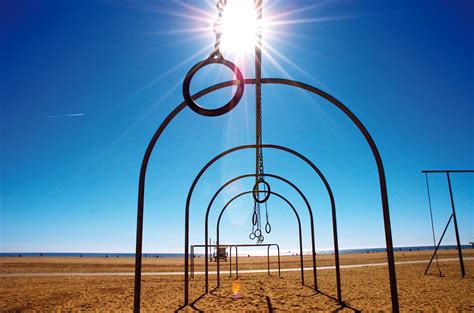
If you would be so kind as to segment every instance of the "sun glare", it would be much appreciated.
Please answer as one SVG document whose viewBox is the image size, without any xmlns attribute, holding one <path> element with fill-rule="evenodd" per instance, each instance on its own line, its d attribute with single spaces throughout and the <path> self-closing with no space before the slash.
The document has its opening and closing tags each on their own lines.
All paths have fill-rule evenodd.
<svg viewBox="0 0 474 313">
<path fill-rule="evenodd" d="M 250 52 L 254 50 L 260 25 L 257 20 L 253 0 L 238 0 L 234 1 L 228 1 L 223 14 L 222 27 L 221 50 L 225 52 L 235 53 Z"/>
</svg>

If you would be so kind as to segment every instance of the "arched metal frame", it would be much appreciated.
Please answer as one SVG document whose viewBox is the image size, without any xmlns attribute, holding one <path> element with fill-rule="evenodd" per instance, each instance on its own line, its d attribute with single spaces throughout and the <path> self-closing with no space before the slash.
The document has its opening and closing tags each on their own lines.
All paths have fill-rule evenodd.
<svg viewBox="0 0 474 313">
<path fill-rule="evenodd" d="M 338 301 L 341 302 L 342 300 L 340 280 L 339 254 L 337 230 L 336 211 L 335 203 L 332 191 L 326 178 L 316 165 L 303 155 L 291 149 L 281 146 L 268 144 L 264 144 L 260 147 L 275 149 L 287 152 L 295 156 L 304 161 L 316 172 L 323 182 L 327 190 L 331 203 L 335 258 L 337 295 Z M 316 260 L 316 253 L 314 237 L 314 221 L 311 206 L 304 195 L 299 188 L 291 182 L 284 178 L 276 175 L 268 175 L 264 174 L 264 175 L 277 178 L 292 186 L 300 195 L 304 199 L 309 211 L 311 231 L 312 249 L 313 271 L 314 286 L 315 290 L 318 290 L 317 283 Z M 195 187 L 200 178 L 211 165 L 221 158 L 233 152 L 246 149 L 251 149 L 256 148 L 256 145 L 242 145 L 226 150 L 209 161 L 201 170 L 195 178 L 188 193 L 186 205 L 186 211 L 189 211 L 190 200 Z M 208 230 L 208 215 L 213 202 L 220 191 L 233 181 L 233 179 L 222 186 L 214 196 L 209 204 L 206 212 L 205 233 L 205 243 L 207 246 Z M 187 299 L 188 289 L 188 280 L 185 274 L 185 299 Z M 206 292 L 208 292 L 208 277 L 206 274 Z M 185 238 L 185 242 L 187 240 L 186 246 L 189 246 L 189 238 Z M 208 265 L 206 261 L 206 272 L 208 271 Z M 257 174 L 249 174 L 249 176 L 254 176 Z M 187 262 L 186 253 L 185 255 L 185 262 Z M 185 265 L 185 273 L 188 272 Z M 206 259 L 207 261 L 207 248 L 206 250 Z"/>
<path fill-rule="evenodd" d="M 303 89 L 318 95 L 327 100 L 333 105 L 343 112 L 355 125 L 364 137 L 370 148 L 375 160 L 377 168 L 379 181 L 383 216 L 390 286 L 391 295 L 392 309 L 395 313 L 399 311 L 398 293 L 397 288 L 395 266 L 389 209 L 385 172 L 380 154 L 373 139 L 368 131 L 354 113 L 341 102 L 327 93 L 313 86 L 293 80 L 276 78 L 262 78 L 259 83 L 268 84 L 276 84 L 292 86 L 298 88 Z M 151 154 L 159 138 L 170 122 L 187 106 L 187 102 L 182 102 L 164 120 L 154 134 L 148 145 L 143 158 L 140 171 L 137 213 L 137 225 L 135 267 L 134 310 L 134 312 L 140 312 L 142 250 L 143 236 L 143 222 L 145 187 L 146 173 Z M 239 81 L 227 81 L 206 88 L 197 93 L 193 97 L 195 100 L 214 91 L 227 87 L 239 84 Z M 186 209 L 185 216 L 185 234 L 186 242 L 189 237 L 189 213 Z M 188 259 L 189 255 L 188 246 L 185 246 L 185 272 L 189 271 Z M 256 79 L 245 79 L 245 84 L 256 84 Z M 188 299 L 186 295 L 184 305 L 188 305 Z M 185 279 L 189 279 L 186 274 Z"/>
<path fill-rule="evenodd" d="M 301 221 L 299 215 L 294 206 L 288 199 L 281 195 L 271 190 L 269 193 L 276 196 L 281 199 L 288 204 L 288 205 L 293 211 L 296 217 L 298 224 L 298 230 L 300 253 L 301 280 L 303 286 L 304 284 L 304 273 L 303 266 L 304 268 L 303 259 L 303 251 L 302 234 Z M 253 190 L 243 192 L 236 195 L 227 202 L 222 209 L 218 217 L 216 229 L 217 237 L 217 246 L 221 245 L 220 244 L 220 224 L 221 218 L 227 207 L 231 204 L 237 199 L 245 195 L 249 194 L 253 192 Z M 217 284 L 219 287 L 220 281 L 220 263 L 218 258 L 217 260 Z M 267 257 L 270 257 L 267 250 Z M 238 258 L 237 252 L 235 257 Z M 208 283 L 206 280 L 206 287 Z M 267 274 L 270 274 L 269 270 Z M 268 262 L 269 264 L 269 258 Z M 280 276 L 280 270 L 279 273 Z"/>
<path fill-rule="evenodd" d="M 315 246 L 315 241 L 314 222 L 311 205 L 302 191 L 292 182 L 278 175 L 266 173 L 262 176 L 271 177 L 280 180 L 291 186 L 301 197 L 305 203 L 310 217 L 310 225 L 311 233 L 312 251 L 313 271 L 314 287 L 317 291 L 316 253 Z M 238 180 L 249 177 L 254 177 L 257 175 L 253 173 L 238 176 L 224 183 L 216 192 L 211 199 L 206 210 L 205 227 L 205 247 L 208 243 L 207 239 L 209 235 L 208 226 L 209 213 L 214 201 L 223 189 L 232 183 Z M 342 301 L 340 282 L 339 260 L 338 245 L 335 243 L 336 275 L 338 302 Z M 255 146 L 249 145 L 251 146 L 239 146 L 222 153 L 218 156 L 222 157 L 227 154 L 232 150 L 232 152 L 245 149 L 253 148 Z M 205 275 L 206 293 L 208 292 L 208 274 Z M 205 272 L 208 272 L 208 261 L 205 262 Z M 328 192 L 331 196 L 332 192 L 328 183 Z M 335 237 L 337 241 L 337 228 L 334 228 L 335 233 Z M 208 259 L 207 248 L 204 256 Z M 315 165 L 308 160 L 308 164 L 309 164 L 315 167 Z M 266 148 L 274 145 L 262 145 Z M 279 146 L 274 147 L 282 148 L 287 149 Z M 292 150 L 288 149 L 288 150 L 298 154 Z M 324 177 L 320 171 L 322 177 Z"/>
</svg>

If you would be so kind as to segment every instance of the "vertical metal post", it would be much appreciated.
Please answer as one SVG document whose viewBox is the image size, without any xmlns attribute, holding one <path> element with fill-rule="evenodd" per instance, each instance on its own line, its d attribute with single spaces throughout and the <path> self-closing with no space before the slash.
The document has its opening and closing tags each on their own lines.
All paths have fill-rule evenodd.
<svg viewBox="0 0 474 313">
<path fill-rule="evenodd" d="M 230 259 L 229 268 L 229 277 L 232 277 L 232 246 L 230 246 L 229 261 Z"/>
<path fill-rule="evenodd" d="M 280 249 L 278 244 L 275 246 L 277 246 L 278 256 L 278 265 L 279 273 L 279 277 L 281 277 L 281 273 L 280 260 Z"/>
<path fill-rule="evenodd" d="M 205 292 L 207 295 L 208 291 L 208 277 L 209 263 L 209 259 L 210 251 L 209 242 L 213 243 L 212 242 L 210 237 L 208 243 L 208 229 L 206 226 L 205 231 L 205 273 Z"/>
<path fill-rule="evenodd" d="M 236 253 L 236 278 L 238 278 L 238 248 L 237 246 L 235 247 Z"/>
<path fill-rule="evenodd" d="M 220 241 L 220 237 L 219 230 L 217 230 L 217 238 L 216 245 L 217 249 L 215 252 L 215 258 L 217 262 L 217 287 L 221 286 L 220 285 L 220 259 L 219 255 Z"/>
<path fill-rule="evenodd" d="M 270 246 L 269 244 L 267 247 L 267 267 L 268 275 L 271 276 L 270 273 L 270 258 L 269 254 Z"/>
<path fill-rule="evenodd" d="M 462 253 L 457 222 L 455 210 L 455 208 L 453 196 L 449 172 L 447 172 L 447 178 L 449 190 L 452 209 L 453 219 L 454 225 L 457 244 L 458 253 L 461 271 L 462 277 L 465 277 L 465 272 Z"/>
<path fill-rule="evenodd" d="M 142 170 L 140 174 L 139 195 L 137 215 L 137 225 L 136 242 L 135 265 L 135 273 L 134 296 L 134 313 L 140 313 L 141 291 L 141 279 L 142 257 L 142 246 L 143 230 L 144 196 L 144 179 L 145 175 L 142 165 Z"/>
<path fill-rule="evenodd" d="M 191 246 L 191 278 L 194 278 L 194 246 Z"/>
</svg>

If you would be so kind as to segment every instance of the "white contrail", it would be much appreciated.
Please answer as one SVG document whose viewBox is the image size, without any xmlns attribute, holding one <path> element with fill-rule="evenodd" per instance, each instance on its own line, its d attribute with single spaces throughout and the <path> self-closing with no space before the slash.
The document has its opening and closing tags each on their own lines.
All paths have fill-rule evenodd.
<svg viewBox="0 0 474 313">
<path fill-rule="evenodd" d="M 73 113 L 71 114 L 57 115 L 39 116 L 35 118 L 40 119 L 49 119 L 54 118 L 71 117 L 76 117 L 85 116 L 85 114 L 83 113 Z"/>
</svg>

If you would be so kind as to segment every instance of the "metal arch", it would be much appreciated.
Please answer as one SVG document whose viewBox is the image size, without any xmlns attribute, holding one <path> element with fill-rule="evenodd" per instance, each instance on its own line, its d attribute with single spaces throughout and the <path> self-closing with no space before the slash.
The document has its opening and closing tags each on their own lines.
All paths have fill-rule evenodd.
<svg viewBox="0 0 474 313">
<path fill-rule="evenodd" d="M 313 276 L 315 288 L 317 291 L 317 283 L 316 260 L 314 234 L 314 223 L 311 206 L 309 202 L 304 194 L 295 184 L 288 180 L 280 176 L 273 174 L 268 173 L 264 173 L 263 175 L 269 177 L 275 178 L 280 180 L 291 186 L 301 197 L 305 203 L 306 207 L 307 207 L 310 218 L 311 240 L 312 246 Z M 208 249 L 207 250 L 209 232 L 208 234 L 209 222 L 208 224 L 209 217 L 209 213 L 214 202 L 217 197 L 223 189 L 232 183 L 240 179 L 250 177 L 255 177 L 256 175 L 255 173 L 238 176 L 228 181 L 221 186 L 216 192 L 211 199 L 209 203 L 206 211 L 205 224 L 205 248 L 206 246 L 205 255 L 205 270 L 206 294 L 208 291 Z M 340 280 L 337 279 L 338 290 L 340 290 Z M 339 268 L 339 264 L 337 262 L 337 272 Z M 187 287 L 185 284 L 185 290 Z M 343 301 L 341 300 L 338 298 L 339 301 Z"/>
<path fill-rule="evenodd" d="M 355 125 L 364 137 L 370 148 L 376 163 L 379 179 L 386 244 L 389 275 L 391 295 L 392 309 L 395 313 L 399 311 L 398 293 L 397 288 L 392 235 L 385 172 L 380 154 L 372 137 L 366 128 L 353 112 L 341 102 L 327 93 L 313 86 L 293 80 L 276 78 L 262 78 L 260 83 L 269 84 L 279 84 L 291 86 L 303 89 L 318 95 L 327 100 L 345 114 Z M 168 125 L 176 116 L 181 111 L 187 106 L 186 102 L 182 102 L 168 115 L 155 132 L 148 145 L 143 158 L 140 170 L 137 212 L 137 227 L 136 244 L 135 267 L 134 308 L 135 313 L 140 311 L 141 273 L 143 226 L 145 183 L 147 169 L 151 154 L 159 138 Z M 235 85 L 239 83 L 238 81 L 227 81 L 209 87 L 193 95 L 193 99 L 197 99 L 216 90 Z M 245 79 L 245 84 L 256 84 L 256 79 Z M 188 252 L 186 248 L 184 256 L 188 257 Z M 185 218 L 189 218 L 188 211 Z M 186 298 L 185 305 L 188 303 Z M 187 268 L 187 262 L 184 267 Z"/>
<path fill-rule="evenodd" d="M 261 148 L 270 148 L 284 151 L 294 155 L 307 163 L 319 176 L 323 182 L 328 192 L 331 201 L 333 228 L 336 274 L 338 301 L 342 301 L 340 281 L 339 259 L 339 255 L 337 235 L 336 211 L 334 198 L 330 186 L 322 172 L 307 158 L 298 152 L 283 146 L 268 144 L 262 144 Z M 189 190 L 186 205 L 186 216 L 189 216 L 189 211 L 190 201 L 195 187 L 200 178 L 211 165 L 224 156 L 231 153 L 239 150 L 256 148 L 256 145 L 242 145 L 227 150 L 216 156 L 207 163 L 201 170 L 195 178 Z M 316 263 L 314 239 L 314 223 L 311 209 L 309 209 L 311 224 L 313 259 L 313 268 L 316 268 Z M 187 298 L 189 280 L 187 276 L 188 270 L 187 264 L 188 260 L 188 256 L 185 252 L 185 301 Z M 316 269 L 313 273 L 315 288 L 317 291 L 317 280 Z M 189 247 L 189 236 L 185 236 L 185 248 Z M 205 241 L 207 245 L 208 230 L 208 226 L 206 222 Z M 289 184 L 291 184 L 293 188 L 299 190 L 296 186 L 284 178 L 279 177 Z M 187 230 L 186 234 L 189 234 L 189 220 L 187 220 L 186 230 Z M 209 206 L 206 215 L 206 220 L 207 221 L 210 208 Z M 300 190 L 300 195 L 305 199 L 306 199 Z M 310 208 L 310 204 L 306 201 L 308 208 Z M 206 250 L 206 260 L 207 258 L 207 248 Z"/>
<path fill-rule="evenodd" d="M 299 215 L 294 206 L 288 199 L 281 195 L 273 191 L 269 193 L 278 197 L 288 204 L 293 211 L 296 217 L 298 224 L 299 245 L 300 251 L 300 257 L 301 279 L 302 285 L 304 285 L 303 254 L 302 234 L 301 221 Z M 252 190 L 244 192 L 237 195 L 232 198 L 225 204 L 220 213 L 217 222 L 217 228 L 216 226 L 217 234 L 217 246 L 219 246 L 220 240 L 220 223 L 222 215 L 230 204 L 237 199 L 252 192 Z M 217 286 L 221 285 L 220 284 L 220 263 L 218 257 L 217 262 Z M 268 245 L 268 250 L 270 247 Z M 206 285 L 208 283 L 206 280 Z M 280 276 L 280 270 L 279 273 Z"/>
</svg>

